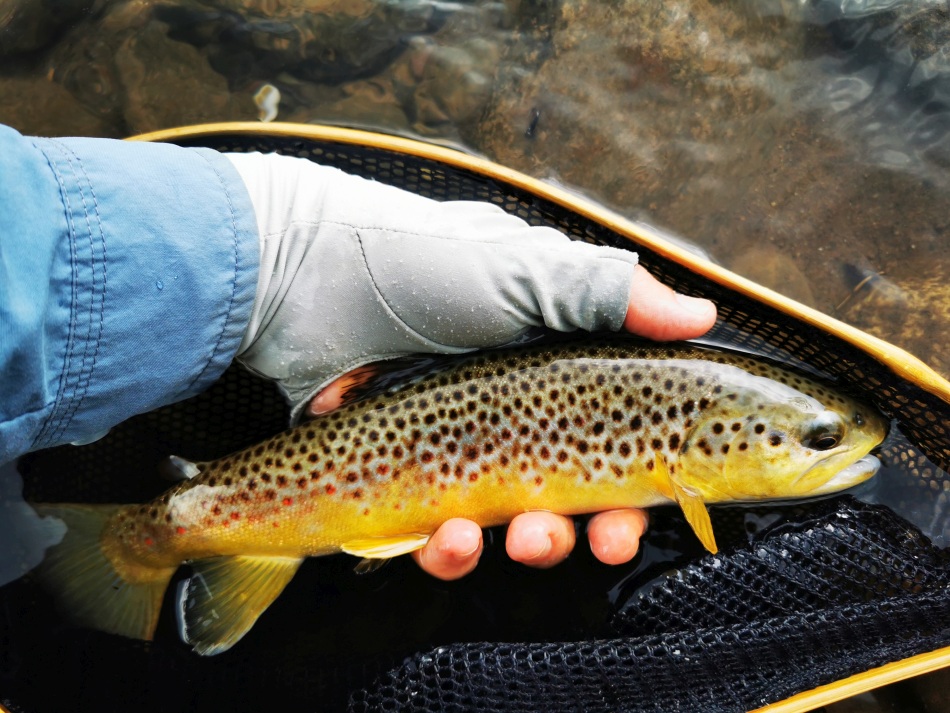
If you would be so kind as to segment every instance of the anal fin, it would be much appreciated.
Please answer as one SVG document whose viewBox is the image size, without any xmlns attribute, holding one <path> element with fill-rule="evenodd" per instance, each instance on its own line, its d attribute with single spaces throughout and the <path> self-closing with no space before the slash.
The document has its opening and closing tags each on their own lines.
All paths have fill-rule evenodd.
<svg viewBox="0 0 950 713">
<path fill-rule="evenodd" d="M 302 562 L 302 558 L 280 557 L 222 556 L 192 562 L 194 574 L 178 586 L 178 620 L 181 637 L 200 655 L 214 655 L 229 649 L 246 634 L 266 608 L 274 601 L 294 575 Z"/>
</svg>

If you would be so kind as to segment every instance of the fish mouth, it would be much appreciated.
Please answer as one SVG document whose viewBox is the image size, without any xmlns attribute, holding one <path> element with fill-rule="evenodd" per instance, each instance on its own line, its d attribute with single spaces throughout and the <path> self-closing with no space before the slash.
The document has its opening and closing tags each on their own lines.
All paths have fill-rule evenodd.
<svg viewBox="0 0 950 713">
<path fill-rule="evenodd" d="M 880 460 L 876 456 L 868 454 L 839 471 L 827 481 L 812 492 L 816 495 L 826 494 L 844 490 L 865 481 L 877 473 L 881 466 Z"/>
</svg>

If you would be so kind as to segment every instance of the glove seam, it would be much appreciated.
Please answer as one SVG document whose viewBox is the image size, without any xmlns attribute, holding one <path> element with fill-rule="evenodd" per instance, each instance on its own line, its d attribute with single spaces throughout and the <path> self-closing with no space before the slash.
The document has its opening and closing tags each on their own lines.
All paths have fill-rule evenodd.
<svg viewBox="0 0 950 713">
<path fill-rule="evenodd" d="M 397 321 L 399 325 L 410 333 L 413 337 L 436 346 L 440 349 L 457 349 L 457 348 L 432 339 L 421 333 L 410 325 L 397 313 L 384 295 L 377 282 L 368 261 L 363 242 L 360 229 L 349 225 L 355 235 L 357 244 L 368 276 L 376 294 L 388 313 Z M 327 221 L 332 224 L 345 226 L 346 224 Z"/>
<path fill-rule="evenodd" d="M 267 239 L 284 236 L 292 227 L 297 226 L 319 227 L 323 225 L 329 225 L 352 229 L 359 237 L 359 231 L 371 230 L 417 237 L 460 242 L 507 247 L 525 247 L 506 241 L 491 241 L 462 237 L 447 237 L 437 234 L 404 230 L 397 230 L 383 227 L 361 226 L 346 222 L 330 220 L 309 221 L 299 220 L 292 220 L 284 229 L 262 235 L 263 239 Z M 630 265 L 627 261 L 611 255 L 606 254 L 597 256 L 598 260 L 604 259 Z M 634 251 L 628 251 L 621 248 L 612 248 L 629 254 L 633 259 L 638 260 L 638 254 Z M 591 245 L 588 243 L 572 239 L 561 232 L 562 236 L 567 237 L 571 244 Z M 568 251 L 553 244 L 549 250 L 563 253 Z M 362 242 L 360 238 L 360 248 L 363 253 Z M 365 261 L 366 257 L 364 252 L 363 256 Z"/>
</svg>

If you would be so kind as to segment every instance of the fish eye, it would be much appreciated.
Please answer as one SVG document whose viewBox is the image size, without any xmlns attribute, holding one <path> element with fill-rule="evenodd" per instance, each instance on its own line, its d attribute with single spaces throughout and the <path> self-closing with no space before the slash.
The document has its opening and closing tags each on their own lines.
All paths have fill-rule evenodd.
<svg viewBox="0 0 950 713">
<path fill-rule="evenodd" d="M 815 450 L 824 451 L 832 449 L 839 445 L 843 437 L 843 431 L 839 419 L 835 414 L 826 412 L 818 417 L 805 434 L 802 443 L 805 447 Z"/>
<path fill-rule="evenodd" d="M 841 442 L 841 434 L 838 430 L 825 425 L 821 425 L 809 432 L 803 440 L 803 445 L 814 450 L 825 451 L 835 448 Z"/>
</svg>

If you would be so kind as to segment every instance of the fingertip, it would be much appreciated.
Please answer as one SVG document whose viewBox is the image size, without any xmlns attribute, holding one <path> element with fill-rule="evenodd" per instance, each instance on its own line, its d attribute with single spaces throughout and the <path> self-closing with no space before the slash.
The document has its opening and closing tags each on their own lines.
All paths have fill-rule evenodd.
<svg viewBox="0 0 950 713">
<path fill-rule="evenodd" d="M 640 539 L 648 526 L 648 516 L 644 510 L 636 509 L 625 509 L 599 513 L 590 520 L 588 527 L 588 538 L 592 553 L 601 562 L 614 565 L 627 563 L 639 552 Z"/>
<path fill-rule="evenodd" d="M 563 561 L 573 549 L 576 539 L 573 521 L 569 518 L 548 512 L 532 512 L 519 515 L 513 519 L 509 527 L 506 539 L 506 550 L 513 560 L 532 567 L 549 568 Z"/>
<path fill-rule="evenodd" d="M 318 416 L 340 407 L 345 399 L 352 398 L 353 391 L 361 388 L 377 374 L 379 370 L 378 365 L 368 364 L 353 369 L 336 378 L 321 390 L 311 401 L 307 410 L 308 416 Z"/>
<path fill-rule="evenodd" d="M 701 336 L 714 325 L 717 315 L 716 307 L 710 300 L 691 297 L 677 293 L 660 282 L 641 266 L 637 265 L 631 282 L 627 312 L 624 322 L 624 328 L 635 334 L 657 340 L 687 339 Z"/>
<path fill-rule="evenodd" d="M 483 548 L 482 531 L 477 524 L 469 520 L 455 518 L 444 523 L 433 535 L 424 548 L 413 553 L 413 557 L 422 569 L 432 576 L 448 581 L 460 578 L 471 572 L 477 564 Z"/>
<path fill-rule="evenodd" d="M 311 401 L 307 411 L 308 416 L 317 416 L 333 410 L 339 407 L 341 401 L 339 392 L 334 383 L 320 391 Z"/>
</svg>

